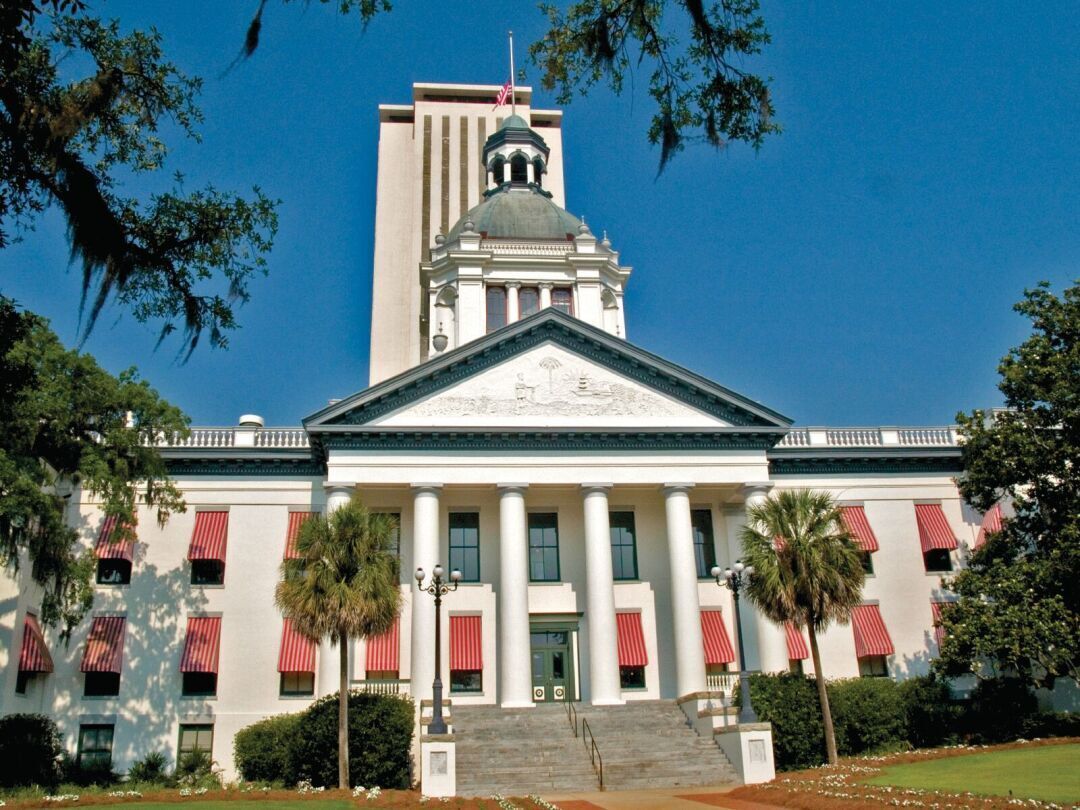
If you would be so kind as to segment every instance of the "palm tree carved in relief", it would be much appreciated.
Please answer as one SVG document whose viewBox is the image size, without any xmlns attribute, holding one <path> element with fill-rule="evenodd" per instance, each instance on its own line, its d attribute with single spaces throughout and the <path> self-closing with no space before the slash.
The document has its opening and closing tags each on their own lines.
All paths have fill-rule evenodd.
<svg viewBox="0 0 1080 810">
<path fill-rule="evenodd" d="M 755 574 L 747 585 L 747 596 L 761 613 L 779 625 L 790 623 L 807 630 L 824 727 L 828 763 L 837 763 L 837 752 L 834 730 L 818 645 L 818 635 L 832 623 L 847 624 L 855 607 L 861 603 L 865 575 L 858 548 L 843 521 L 840 507 L 830 494 L 809 490 L 783 490 L 748 508 L 746 525 L 741 530 L 744 562 L 754 567 Z"/>
<path fill-rule="evenodd" d="M 327 515 L 314 515 L 301 525 L 296 541 L 296 557 L 281 564 L 282 579 L 276 587 L 275 602 L 300 633 L 315 642 L 328 638 L 339 650 L 338 775 L 340 788 L 349 789 L 348 710 L 349 682 L 349 640 L 359 638 L 372 638 L 391 629 L 400 611 L 401 599 L 399 562 L 393 546 L 397 522 L 397 516 L 370 512 L 356 496 L 351 501 Z"/>
</svg>

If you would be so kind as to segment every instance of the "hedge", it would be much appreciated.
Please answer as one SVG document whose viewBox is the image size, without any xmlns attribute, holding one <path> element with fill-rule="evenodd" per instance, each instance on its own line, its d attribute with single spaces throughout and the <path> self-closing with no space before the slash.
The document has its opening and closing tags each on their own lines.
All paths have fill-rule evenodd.
<svg viewBox="0 0 1080 810">
<path fill-rule="evenodd" d="M 0 786 L 5 788 L 38 785 L 45 787 L 55 787 L 61 776 L 60 762 L 64 751 L 56 724 L 53 720 L 43 715 L 33 714 L 12 714 L 0 718 Z"/>
<path fill-rule="evenodd" d="M 773 724 L 774 751 L 778 770 L 793 770 L 819 765 L 825 758 L 824 733 L 814 680 L 798 674 L 761 675 L 756 673 L 750 677 L 751 701 L 760 720 Z"/>
<path fill-rule="evenodd" d="M 337 726 L 338 696 L 334 694 L 319 699 L 303 712 L 270 718 L 243 729 L 235 737 L 234 746 L 237 768 L 246 780 L 279 781 L 289 785 L 308 779 L 315 786 L 337 787 Z M 349 755 L 351 784 L 406 789 L 411 785 L 411 752 L 414 712 L 414 703 L 408 698 L 354 692 L 349 695 Z"/>
</svg>

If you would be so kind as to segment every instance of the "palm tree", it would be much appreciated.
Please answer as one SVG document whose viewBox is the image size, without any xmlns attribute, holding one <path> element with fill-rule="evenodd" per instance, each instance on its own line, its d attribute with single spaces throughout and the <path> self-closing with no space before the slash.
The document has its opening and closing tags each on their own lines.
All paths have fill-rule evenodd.
<svg viewBox="0 0 1080 810">
<path fill-rule="evenodd" d="M 324 517 L 317 514 L 302 524 L 296 542 L 296 558 L 284 560 L 281 567 L 283 578 L 276 587 L 275 602 L 301 634 L 315 641 L 328 638 L 340 648 L 338 755 L 339 788 L 349 789 L 348 730 L 348 642 L 352 638 L 377 636 L 391 628 L 400 610 L 399 562 L 393 548 L 395 516 L 370 512 L 355 496 L 351 501 Z"/>
<path fill-rule="evenodd" d="M 836 741 L 826 687 L 822 672 L 817 636 L 833 622 L 847 624 L 853 610 L 861 601 L 865 574 L 857 547 L 845 526 L 840 508 L 830 494 L 808 490 L 784 490 L 747 509 L 747 522 L 741 532 L 745 562 L 755 568 L 747 586 L 747 596 L 763 614 L 778 624 L 790 623 L 807 629 L 824 728 L 828 763 L 835 764 L 837 760 Z"/>
</svg>

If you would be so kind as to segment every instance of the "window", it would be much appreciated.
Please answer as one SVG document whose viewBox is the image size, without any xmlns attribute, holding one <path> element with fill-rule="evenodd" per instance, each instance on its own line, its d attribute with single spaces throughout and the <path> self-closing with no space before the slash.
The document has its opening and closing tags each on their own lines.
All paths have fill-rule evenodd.
<svg viewBox="0 0 1080 810">
<path fill-rule="evenodd" d="M 85 672 L 84 697 L 109 697 L 119 695 L 120 674 L 115 672 Z"/>
<path fill-rule="evenodd" d="M 482 692 L 482 670 L 452 670 L 450 674 L 450 693 L 475 693 Z"/>
<path fill-rule="evenodd" d="M 399 512 L 386 512 L 380 514 L 385 514 L 394 519 L 394 525 L 391 534 L 391 538 L 390 549 L 393 554 L 400 559 L 400 545 L 401 517 Z"/>
<path fill-rule="evenodd" d="M 691 515 L 698 578 L 711 578 L 711 570 L 716 564 L 711 510 L 707 509 L 692 510 Z"/>
<path fill-rule="evenodd" d="M 457 569 L 462 573 L 462 582 L 480 582 L 479 535 L 479 513 L 451 513 L 449 517 L 450 535 L 449 563 L 451 571 Z"/>
<path fill-rule="evenodd" d="M 504 327 L 507 322 L 507 300 L 505 287 L 497 286 L 487 286 L 486 291 L 486 331 L 490 333 Z"/>
<path fill-rule="evenodd" d="M 181 724 L 178 753 L 179 758 L 200 752 L 208 755 L 212 755 L 213 733 L 213 724 Z"/>
<path fill-rule="evenodd" d="M 505 159 L 501 156 L 497 156 L 492 163 L 491 169 L 493 177 L 493 181 L 495 185 L 501 185 L 504 181 L 504 173 Z"/>
<path fill-rule="evenodd" d="M 536 513 L 528 516 L 529 550 L 530 582 L 557 582 L 560 578 L 557 513 Z"/>
<path fill-rule="evenodd" d="M 557 287 L 552 290 L 551 303 L 552 307 L 560 310 L 570 315 L 574 315 L 573 308 L 573 298 L 571 289 L 567 287 Z"/>
<path fill-rule="evenodd" d="M 931 549 L 924 553 L 924 564 L 926 572 L 947 572 L 952 570 L 951 557 L 949 549 Z"/>
<path fill-rule="evenodd" d="M 106 771 L 111 770 L 112 760 L 112 750 L 114 731 L 114 724 L 88 724 L 79 726 L 79 734 L 77 758 L 77 764 L 82 770 L 99 771 Z"/>
<path fill-rule="evenodd" d="M 882 655 L 859 658 L 859 664 L 860 676 L 865 677 L 888 677 L 888 669 L 886 661 L 886 656 Z"/>
<path fill-rule="evenodd" d="M 191 585 L 223 585 L 225 566 L 222 560 L 191 560 Z"/>
<path fill-rule="evenodd" d="M 544 172 L 544 165 L 542 160 L 539 156 L 533 159 L 534 177 L 534 182 L 537 187 L 542 187 L 542 176 Z"/>
<path fill-rule="evenodd" d="M 33 678 L 38 673 L 18 670 L 15 690 L 17 694 L 25 695 Z"/>
<path fill-rule="evenodd" d="M 515 154 L 510 158 L 511 172 L 511 183 L 516 184 L 527 184 L 527 168 L 528 162 L 526 158 L 523 154 Z"/>
<path fill-rule="evenodd" d="M 609 516 L 613 573 L 613 580 L 636 580 L 638 576 L 636 550 L 634 512 L 612 512 Z"/>
<path fill-rule="evenodd" d="M 209 697 L 216 696 L 217 673 L 211 672 L 183 672 L 183 679 L 182 694 L 186 697 Z"/>
<path fill-rule="evenodd" d="M 872 552 L 866 551 L 861 551 L 860 554 L 861 563 L 865 574 L 870 575 L 874 575 L 874 569 L 873 565 Z"/>
<path fill-rule="evenodd" d="M 96 583 L 107 585 L 125 585 L 130 584 L 132 565 L 131 560 L 119 559 L 98 559 L 97 568 Z"/>
<path fill-rule="evenodd" d="M 620 689 L 644 689 L 646 685 L 645 682 L 645 670 L 644 666 L 620 666 Z"/>
<path fill-rule="evenodd" d="M 539 311 L 539 290 L 535 287 L 522 287 L 519 291 L 519 305 L 520 317 L 524 318 Z"/>
<path fill-rule="evenodd" d="M 284 672 L 280 674 L 280 696 L 310 696 L 314 694 L 314 672 Z"/>
</svg>

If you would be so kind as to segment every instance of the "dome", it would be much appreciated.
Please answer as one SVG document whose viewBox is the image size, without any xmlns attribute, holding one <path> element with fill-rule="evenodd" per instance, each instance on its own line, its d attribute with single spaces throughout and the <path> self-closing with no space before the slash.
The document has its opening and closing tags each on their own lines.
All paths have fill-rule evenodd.
<svg viewBox="0 0 1080 810">
<path fill-rule="evenodd" d="M 498 129 L 520 129 L 527 130 L 531 129 L 529 125 L 524 118 L 518 115 L 514 114 L 505 119 Z"/>
<path fill-rule="evenodd" d="M 557 205 L 545 194 L 534 188 L 510 188 L 504 187 L 491 195 L 461 218 L 446 237 L 446 242 L 451 243 L 458 240 L 466 221 L 473 222 L 475 231 L 489 238 L 511 238 L 567 241 L 578 234 L 582 221 Z"/>
</svg>

